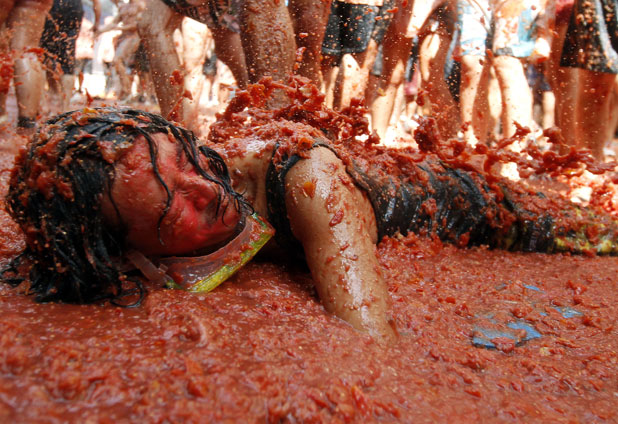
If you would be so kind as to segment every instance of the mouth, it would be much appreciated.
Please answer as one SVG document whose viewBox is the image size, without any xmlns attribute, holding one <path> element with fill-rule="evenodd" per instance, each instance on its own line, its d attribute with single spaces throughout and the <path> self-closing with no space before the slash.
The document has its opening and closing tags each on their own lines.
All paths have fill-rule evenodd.
<svg viewBox="0 0 618 424">
<path fill-rule="evenodd" d="M 253 257 L 266 243 L 274 234 L 273 228 L 256 214 L 252 214 L 243 214 L 242 224 L 242 230 L 237 233 L 220 248 L 212 251 L 207 254 L 198 254 L 191 257 L 168 257 L 159 259 L 159 267 L 152 272 L 153 265 L 146 269 L 155 278 L 164 282 L 166 286 L 193 292 L 209 292 L 223 282 Z M 142 267 L 137 266 L 146 275 Z"/>
<path fill-rule="evenodd" d="M 245 210 L 236 200 L 234 195 L 220 188 L 219 201 L 211 203 L 204 212 L 206 219 L 206 224 L 210 229 L 214 245 L 204 249 L 198 249 L 202 252 L 205 250 L 211 250 L 214 248 L 218 248 L 224 245 L 239 234 L 245 228 L 249 211 Z"/>
</svg>

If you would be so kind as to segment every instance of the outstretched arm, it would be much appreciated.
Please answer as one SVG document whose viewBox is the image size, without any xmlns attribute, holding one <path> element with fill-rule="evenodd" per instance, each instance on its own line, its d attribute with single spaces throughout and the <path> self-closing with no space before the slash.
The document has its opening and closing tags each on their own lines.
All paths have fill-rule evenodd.
<svg viewBox="0 0 618 424">
<path fill-rule="evenodd" d="M 375 219 L 371 205 L 366 197 L 353 183 L 340 159 L 331 151 L 322 147 L 311 149 L 308 159 L 302 160 L 293 167 L 286 176 L 286 205 L 293 233 L 301 242 L 319 295 L 327 310 L 348 322 L 354 327 L 388 342 L 397 336 L 388 319 L 389 294 L 380 272 L 375 249 L 377 234 Z"/>
</svg>

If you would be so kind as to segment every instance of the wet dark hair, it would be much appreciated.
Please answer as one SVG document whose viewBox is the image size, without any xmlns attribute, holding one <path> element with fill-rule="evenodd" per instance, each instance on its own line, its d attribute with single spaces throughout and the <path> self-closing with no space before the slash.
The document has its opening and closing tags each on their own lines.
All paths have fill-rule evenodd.
<svg viewBox="0 0 618 424">
<path fill-rule="evenodd" d="M 114 299 L 127 294 L 127 278 L 119 269 L 119 259 L 126 250 L 126 231 L 105 225 L 101 207 L 103 196 L 110 192 L 115 176 L 115 163 L 140 135 L 146 139 L 155 176 L 167 193 L 167 202 L 159 223 L 168 211 L 173 195 L 159 173 L 156 161 L 158 151 L 151 134 L 164 133 L 181 145 L 189 161 L 201 176 L 219 185 L 223 194 L 231 197 L 230 205 L 243 213 L 248 207 L 244 199 L 232 189 L 227 168 L 221 157 L 213 150 L 197 144 L 198 140 L 192 132 L 174 125 L 158 115 L 132 109 L 96 108 L 66 113 L 51 119 L 36 134 L 25 152 L 20 155 L 12 172 L 7 201 L 8 211 L 26 234 L 26 248 L 2 274 L 4 280 L 13 285 L 19 284 L 23 279 L 18 278 L 21 265 L 29 267 L 30 291 L 35 293 L 39 301 L 59 300 L 74 303 L 85 303 L 105 299 Z M 205 157 L 209 169 L 204 169 L 200 164 L 200 154 Z M 144 292 L 139 280 L 135 282 L 142 298 Z M 220 197 L 217 201 L 217 214 L 222 203 Z"/>
</svg>

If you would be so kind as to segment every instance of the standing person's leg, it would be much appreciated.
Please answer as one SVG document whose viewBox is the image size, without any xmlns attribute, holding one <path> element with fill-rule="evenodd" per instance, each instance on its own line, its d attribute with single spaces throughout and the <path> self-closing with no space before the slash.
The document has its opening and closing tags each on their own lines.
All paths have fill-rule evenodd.
<svg viewBox="0 0 618 424">
<path fill-rule="evenodd" d="M 353 98 L 361 98 L 365 95 L 369 79 L 369 74 L 377 56 L 379 46 L 374 40 L 370 40 L 367 50 L 361 53 L 349 55 L 346 54 L 342 59 L 338 76 L 338 87 L 339 99 L 335 101 L 339 108 L 343 108 L 349 106 Z"/>
<path fill-rule="evenodd" d="M 117 95 L 117 100 L 126 100 L 131 94 L 131 89 L 133 81 L 133 73 L 129 71 L 127 64 L 130 62 L 139 47 L 140 41 L 138 34 L 130 34 L 120 41 L 115 50 L 115 54 L 113 62 L 112 62 L 120 83 L 120 89 Z"/>
<path fill-rule="evenodd" d="M 556 97 L 555 114 L 556 123 L 560 130 L 567 145 L 575 145 L 576 106 L 577 100 L 578 72 L 577 68 L 565 67 L 560 67 L 556 73 L 555 81 L 558 88 L 554 89 L 554 93 Z"/>
<path fill-rule="evenodd" d="M 383 62 L 382 73 L 377 91 L 379 92 L 370 106 L 373 128 L 381 138 L 385 137 L 395 103 L 395 99 L 399 85 L 403 83 L 406 64 L 411 51 L 412 39 L 405 36 L 412 14 L 413 2 L 407 3 L 403 0 L 397 3 L 399 10 L 393 17 L 384 37 L 383 44 Z"/>
<path fill-rule="evenodd" d="M 542 111 L 542 117 L 541 124 L 543 129 L 554 127 L 556 125 L 555 112 L 556 107 L 555 104 L 555 97 L 554 93 L 550 90 L 542 91 L 542 97 L 541 101 Z"/>
<path fill-rule="evenodd" d="M 81 0 L 73 0 L 66 8 L 63 12 L 63 19 L 61 19 L 60 30 L 63 34 L 59 44 L 62 53 L 58 57 L 62 71 L 62 75 L 60 79 L 60 107 L 63 112 L 69 109 L 71 98 L 75 90 L 76 74 L 76 43 L 81 27 L 84 14 L 83 5 Z"/>
<path fill-rule="evenodd" d="M 436 30 L 430 33 L 421 40 L 419 52 L 419 61 L 422 81 L 421 86 L 422 90 L 427 94 L 432 110 L 432 114 L 436 119 L 439 131 L 443 137 L 448 138 L 455 137 L 458 131 L 461 126 L 458 107 L 451 94 L 445 79 L 444 71 L 448 53 L 448 47 L 451 41 L 450 35 L 441 23 Z"/>
<path fill-rule="evenodd" d="M 556 23 L 555 34 L 552 40 L 550 54 L 545 67 L 547 80 L 551 87 L 555 97 L 555 125 L 560 128 L 562 134 L 567 144 L 572 145 L 575 143 L 575 110 L 577 87 L 577 78 L 575 68 L 565 67 L 560 67 L 560 63 L 564 41 L 567 32 L 569 11 L 567 17 L 556 14 Z"/>
<path fill-rule="evenodd" d="M 152 0 L 142 14 L 137 27 L 149 60 L 152 78 L 161 113 L 167 119 L 180 121 L 184 115 L 182 101 L 184 91 L 182 70 L 172 37 L 174 30 L 180 26 L 183 16 L 173 11 L 160 0 Z"/>
<path fill-rule="evenodd" d="M 60 113 L 62 109 L 61 104 L 61 79 L 63 75 L 63 71 L 61 67 L 62 56 L 66 50 L 65 46 L 61 46 L 61 40 L 60 31 L 65 31 L 61 27 L 63 22 L 62 16 L 55 4 L 51 9 L 44 25 L 39 45 L 43 50 L 43 66 L 46 77 L 49 97 L 46 99 L 48 107 L 46 111 L 53 115 Z"/>
<path fill-rule="evenodd" d="M 500 123 L 502 111 L 502 103 L 501 92 L 494 68 L 490 65 L 488 66 L 487 85 L 486 83 L 487 91 L 486 98 L 488 110 L 486 118 L 487 138 L 496 140 L 500 138 L 501 127 Z"/>
<path fill-rule="evenodd" d="M 337 83 L 337 79 L 339 72 L 341 58 L 337 56 L 323 55 L 321 62 L 321 71 L 323 79 L 321 89 L 325 96 L 325 103 L 327 107 L 332 108 L 334 107 L 335 99 L 335 90 Z"/>
<path fill-rule="evenodd" d="M 371 110 L 373 126 L 381 137 L 385 135 L 392 115 L 399 87 L 403 83 L 406 65 L 411 49 L 414 37 L 418 36 L 419 31 L 425 24 L 430 15 L 442 4 L 447 3 L 447 0 L 398 0 L 394 2 L 394 8 L 386 10 L 387 14 L 391 10 L 396 10 L 386 32 L 382 43 L 383 49 L 383 65 L 381 78 L 378 88 L 378 94 L 372 102 Z"/>
<path fill-rule="evenodd" d="M 609 123 L 610 117 L 611 93 L 618 69 L 618 4 L 612 1 L 602 2 L 575 1 L 566 33 L 560 64 L 563 67 L 577 68 L 577 98 L 575 102 L 575 138 L 566 140 L 578 147 L 588 147 L 597 159 L 603 159 L 603 147 L 612 134 Z"/>
<path fill-rule="evenodd" d="M 227 65 L 235 79 L 239 88 L 244 89 L 249 82 L 249 78 L 245 55 L 243 51 L 243 46 L 241 40 L 240 35 L 224 27 L 220 26 L 216 28 L 210 28 L 214 42 L 214 52 L 218 59 Z"/>
<path fill-rule="evenodd" d="M 240 10 L 241 39 L 247 65 L 248 73 L 250 82 L 256 82 L 265 76 L 270 76 L 276 80 L 285 80 L 292 73 L 295 59 L 296 46 L 292 24 L 289 14 L 284 2 L 280 0 L 244 0 L 244 7 Z"/>
<path fill-rule="evenodd" d="M 611 98 L 610 94 L 613 89 L 616 75 L 612 74 L 579 69 L 578 98 L 576 108 L 576 146 L 581 147 L 588 147 L 597 159 L 603 159 L 603 149 L 610 138 L 613 128 L 610 128 L 610 108 Z"/>
<path fill-rule="evenodd" d="M 331 0 L 290 0 L 288 6 L 294 28 L 296 44 L 298 48 L 304 48 L 303 57 L 296 72 L 297 73 L 312 80 L 319 86 L 322 84 L 322 75 L 320 70 L 321 50 L 327 23 L 331 7 Z"/>
<path fill-rule="evenodd" d="M 341 9 L 340 20 L 340 38 L 342 58 L 339 71 L 336 93 L 340 96 L 335 102 L 338 108 L 344 108 L 350 105 L 352 98 L 362 98 L 367 94 L 370 74 L 378 55 L 379 47 L 382 42 L 391 17 L 392 12 L 388 12 L 394 4 L 393 0 L 386 0 L 381 7 L 364 5 L 345 4 Z M 370 94 L 374 91 L 372 86 Z"/>
<path fill-rule="evenodd" d="M 460 39 L 459 43 L 461 58 L 460 109 L 464 140 L 469 144 L 473 146 L 480 142 L 484 143 L 487 137 L 489 114 L 488 88 L 491 63 L 486 56 L 489 28 L 491 24 L 491 12 L 489 2 L 485 0 L 479 0 L 472 2 L 465 0 L 457 0 L 457 22 L 460 32 Z"/>
<path fill-rule="evenodd" d="M 503 2 L 498 5 L 494 5 L 494 21 L 493 50 L 495 57 L 493 61 L 502 96 L 502 128 L 503 136 L 510 137 L 516 132 L 515 122 L 525 127 L 530 127 L 532 123 L 532 110 L 533 104 L 532 93 L 526 77 L 522 60 L 536 55 L 535 48 L 538 35 L 534 29 L 535 21 L 539 14 L 539 7 L 532 2 Z M 512 144 L 512 149 L 519 149 L 522 147 Z"/>
<path fill-rule="evenodd" d="M 504 137 L 511 137 L 516 131 L 516 122 L 522 126 L 529 127 L 532 121 L 532 94 L 526 78 L 522 62 L 519 58 L 508 56 L 496 56 L 493 60 L 494 67 L 499 83 L 502 96 L 502 128 Z"/>
<path fill-rule="evenodd" d="M 343 55 L 342 46 L 341 28 L 344 23 L 342 21 L 344 18 L 340 11 L 345 4 L 338 1 L 332 1 L 328 16 L 321 48 L 321 54 L 322 58 L 320 63 L 322 78 L 322 86 L 320 87 L 325 95 L 325 103 L 329 108 L 333 108 L 335 104 L 335 98 L 340 96 L 335 92 L 337 89 L 337 80 L 339 73 L 341 60 Z"/>
<path fill-rule="evenodd" d="M 199 104 L 200 100 L 205 78 L 203 72 L 203 66 L 206 54 L 206 39 L 208 35 L 208 30 L 206 25 L 189 18 L 184 18 L 182 22 L 181 28 L 183 43 L 183 64 L 185 71 L 184 88 L 191 94 L 191 98 L 186 98 L 183 100 L 185 104 L 184 109 L 185 113 L 184 120 L 189 127 L 194 130 L 198 130 Z"/>
<path fill-rule="evenodd" d="M 460 110 L 462 123 L 464 126 L 464 140 L 469 144 L 473 146 L 480 142 L 484 143 L 486 139 L 488 130 L 487 125 L 489 116 L 488 92 L 489 70 L 489 61 L 483 56 L 464 55 L 461 60 Z"/>
<path fill-rule="evenodd" d="M 412 47 L 412 39 L 405 37 L 398 37 L 394 39 L 388 39 L 388 32 L 384 42 L 384 54 L 383 71 L 378 92 L 371 106 L 371 112 L 373 127 L 381 138 L 385 137 L 393 111 L 398 88 L 403 83 L 406 63 Z"/>
<path fill-rule="evenodd" d="M 39 112 L 41 98 L 44 91 L 45 75 L 38 54 L 27 50 L 38 47 L 47 14 L 52 5 L 52 0 L 21 0 L 16 3 L 8 19 L 8 26 L 13 32 L 9 47 L 18 54 L 14 62 L 16 95 L 18 104 L 18 126 L 26 133 L 33 131 L 36 118 Z"/>
</svg>

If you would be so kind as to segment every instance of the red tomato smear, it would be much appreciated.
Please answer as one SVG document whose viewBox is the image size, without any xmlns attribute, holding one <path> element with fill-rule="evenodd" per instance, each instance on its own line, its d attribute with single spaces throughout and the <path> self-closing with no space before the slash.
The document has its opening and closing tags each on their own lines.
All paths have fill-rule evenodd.
<svg viewBox="0 0 618 424">
<path fill-rule="evenodd" d="M 0 284 L 0 392 L 4 422 L 56 421 L 61 422 L 279 422 L 617 422 L 618 328 L 617 258 L 514 253 L 481 248 L 461 249 L 435 239 L 412 235 L 383 239 L 376 251 L 392 299 L 391 314 L 401 337 L 390 347 L 382 346 L 325 311 L 317 298 L 309 272 L 288 262 L 251 262 L 211 294 L 195 294 L 148 286 L 148 297 L 140 308 L 124 309 L 105 304 L 96 305 L 38 304 L 20 288 Z M 296 100 L 287 110 L 269 111 L 252 110 L 253 120 L 283 113 L 288 118 L 297 116 L 352 136 L 363 126 L 362 120 L 320 109 L 306 85 L 295 92 Z M 226 121 L 215 129 L 211 140 L 260 130 L 284 141 L 284 134 L 294 137 L 294 121 L 285 131 L 281 124 L 248 129 L 242 124 L 249 114 L 239 106 L 256 100 L 272 87 L 266 84 L 238 95 L 224 114 Z M 479 348 L 471 343 L 479 325 L 493 320 L 513 323 L 523 320 L 542 336 L 520 343 L 493 336 L 494 349 Z M 23 236 L 2 208 L 0 214 L 0 263 L 5 264 L 23 249 Z M 383 155 L 385 169 L 408 168 L 426 154 L 410 148 L 393 157 Z M 11 159 L 0 153 L 0 192 L 5 193 Z M 367 143 L 369 155 L 379 161 L 382 147 Z M 451 159 L 464 161 L 467 150 Z M 452 151 L 433 149 L 448 158 Z M 565 318 L 564 308 L 578 313 Z M 558 168 L 571 165 L 561 160 Z"/>
</svg>

